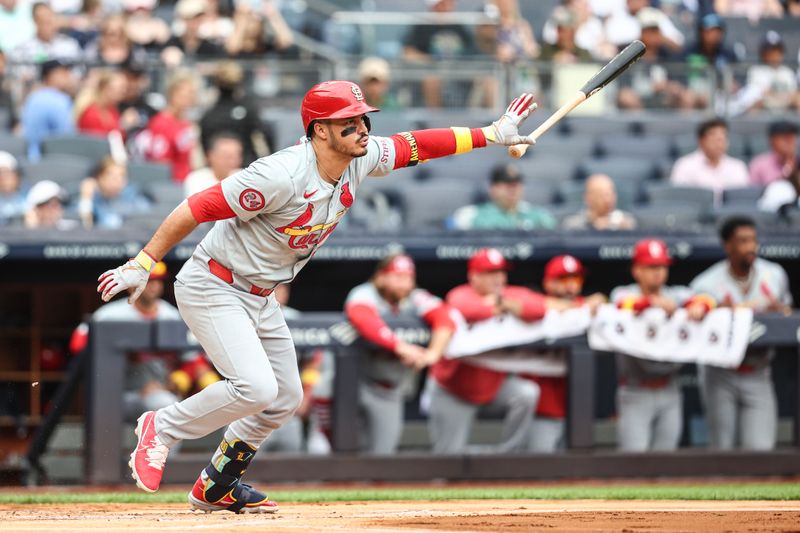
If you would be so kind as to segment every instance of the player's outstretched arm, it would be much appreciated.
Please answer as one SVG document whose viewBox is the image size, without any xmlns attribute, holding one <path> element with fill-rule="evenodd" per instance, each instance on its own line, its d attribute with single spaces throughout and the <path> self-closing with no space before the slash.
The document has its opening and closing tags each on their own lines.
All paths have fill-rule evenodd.
<svg viewBox="0 0 800 533">
<path fill-rule="evenodd" d="M 98 279 L 99 284 L 97 290 L 106 302 L 122 291 L 133 288 L 134 290 L 128 300 L 132 304 L 139 296 L 144 289 L 149 277 L 150 273 L 156 264 L 168 251 L 189 234 L 199 225 L 187 202 L 182 202 L 162 223 L 148 243 L 137 256 L 119 267 L 105 272 Z"/>
<path fill-rule="evenodd" d="M 396 169 L 415 165 L 424 161 L 463 153 L 492 144 L 511 146 L 519 144 L 532 144 L 536 141 L 519 134 L 519 128 L 525 120 L 537 107 L 532 94 L 525 93 L 513 100 L 501 117 L 490 125 L 483 128 L 452 127 L 448 128 L 419 130 L 395 134 L 391 138 L 394 143 L 395 158 L 393 168 Z"/>
</svg>

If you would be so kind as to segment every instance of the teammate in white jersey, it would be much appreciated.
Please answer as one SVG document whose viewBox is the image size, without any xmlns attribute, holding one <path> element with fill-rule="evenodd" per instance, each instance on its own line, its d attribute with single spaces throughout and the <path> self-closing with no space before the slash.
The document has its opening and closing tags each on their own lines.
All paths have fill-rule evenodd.
<svg viewBox="0 0 800 533">
<path fill-rule="evenodd" d="M 778 414 L 774 388 L 771 377 L 772 350 L 749 348 L 740 367 L 733 369 L 704 366 L 699 368 L 700 387 L 706 413 L 711 448 L 731 449 L 737 446 L 746 449 L 769 450 L 775 447 Z M 752 219 L 745 217 L 733 217 L 722 223 L 720 235 L 727 258 L 713 265 L 694 279 L 690 285 L 696 290 L 708 293 L 724 305 L 750 307 L 756 312 L 790 313 L 792 302 L 787 273 L 780 265 L 757 257 L 758 245 L 756 226 Z"/>
<path fill-rule="evenodd" d="M 145 285 L 153 265 L 203 221 L 219 221 L 203 239 L 177 277 L 175 293 L 180 313 L 224 379 L 183 401 L 154 412 L 143 413 L 135 430 L 139 440 L 129 463 L 138 486 L 151 493 L 159 488 L 169 447 L 181 439 L 198 438 L 227 425 L 223 441 L 188 495 L 191 506 L 205 511 L 275 512 L 278 506 L 264 495 L 240 481 L 255 451 L 271 432 L 290 418 L 303 398 L 292 339 L 272 292 L 278 284 L 290 282 L 332 232 L 352 204 L 363 179 L 431 159 L 469 151 L 490 144 L 510 145 L 533 142 L 519 134 L 518 127 L 535 108 L 532 95 L 524 94 L 513 101 L 499 120 L 482 129 L 456 128 L 404 132 L 388 138 L 370 137 L 369 113 L 379 110 L 367 105 L 359 85 L 345 81 L 328 81 L 313 87 L 303 98 L 301 113 L 307 141 L 258 160 L 245 169 L 184 201 L 167 217 L 141 252 L 127 263 L 100 276 L 98 291 L 106 301 L 121 291 L 134 287 L 130 300 L 134 301 Z"/>
</svg>

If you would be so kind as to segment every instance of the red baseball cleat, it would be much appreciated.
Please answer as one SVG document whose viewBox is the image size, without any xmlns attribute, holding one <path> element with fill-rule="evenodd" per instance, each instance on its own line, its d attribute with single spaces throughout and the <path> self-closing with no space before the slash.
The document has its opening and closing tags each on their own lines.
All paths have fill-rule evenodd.
<svg viewBox="0 0 800 533">
<path fill-rule="evenodd" d="M 236 513 L 274 513 L 279 510 L 278 503 L 269 500 L 268 496 L 256 490 L 249 485 L 239 482 L 221 498 L 215 501 L 208 501 L 207 496 L 207 490 L 215 483 L 209 478 L 204 480 L 202 474 L 197 480 L 188 496 L 188 500 L 193 509 L 203 511 L 207 513 L 217 511 L 228 511 Z"/>
<path fill-rule="evenodd" d="M 155 429 L 155 411 L 148 411 L 141 415 L 138 420 L 135 432 L 138 438 L 137 448 L 132 452 L 128 463 L 132 471 L 132 476 L 139 488 L 148 492 L 157 492 L 163 475 L 164 464 L 170 449 L 158 439 Z"/>
</svg>

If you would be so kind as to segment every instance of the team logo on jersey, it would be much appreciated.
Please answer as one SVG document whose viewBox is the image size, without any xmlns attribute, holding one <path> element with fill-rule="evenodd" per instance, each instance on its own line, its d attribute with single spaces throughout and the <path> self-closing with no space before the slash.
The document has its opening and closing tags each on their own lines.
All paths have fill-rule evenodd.
<svg viewBox="0 0 800 533">
<path fill-rule="evenodd" d="M 322 244 L 337 226 L 339 221 L 353 203 L 353 197 L 349 187 L 349 183 L 345 183 L 342 187 L 342 191 L 340 197 L 340 201 L 344 208 L 337 213 L 333 222 L 309 225 L 314 213 L 314 204 L 309 203 L 302 214 L 289 224 L 276 228 L 276 231 L 289 236 L 288 244 L 290 248 L 297 249 L 305 249 L 311 246 Z"/>
<path fill-rule="evenodd" d="M 358 85 L 353 84 L 351 87 L 352 92 L 354 96 L 357 101 L 363 101 L 364 99 L 363 93 Z"/>
<path fill-rule="evenodd" d="M 254 189 L 246 189 L 239 195 L 239 202 L 242 208 L 248 211 L 257 211 L 261 209 L 265 206 L 265 199 L 262 193 Z"/>
</svg>

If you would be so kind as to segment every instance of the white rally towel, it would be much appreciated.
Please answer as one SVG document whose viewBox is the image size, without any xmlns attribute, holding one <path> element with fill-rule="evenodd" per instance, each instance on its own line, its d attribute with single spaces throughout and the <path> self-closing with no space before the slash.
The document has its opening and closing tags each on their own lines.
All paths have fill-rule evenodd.
<svg viewBox="0 0 800 533">
<path fill-rule="evenodd" d="M 481 354 L 506 347 L 520 346 L 543 340 L 552 340 L 584 334 L 592 321 L 590 309 L 585 306 L 561 312 L 549 310 L 543 319 L 535 322 L 525 322 L 510 316 L 495 317 L 468 325 L 463 319 L 457 320 L 457 328 L 445 353 L 448 358 L 457 358 Z"/>
<path fill-rule="evenodd" d="M 605 305 L 600 307 L 589 329 L 588 340 L 592 350 L 617 352 L 644 359 L 668 362 L 691 362 L 727 368 L 734 368 L 740 365 L 747 349 L 753 316 L 752 310 L 747 308 L 722 308 L 711 311 L 700 323 L 689 319 L 685 310 L 680 308 L 669 318 L 662 309 L 648 309 L 638 315 L 626 310 L 621 310 L 613 305 Z"/>
</svg>

